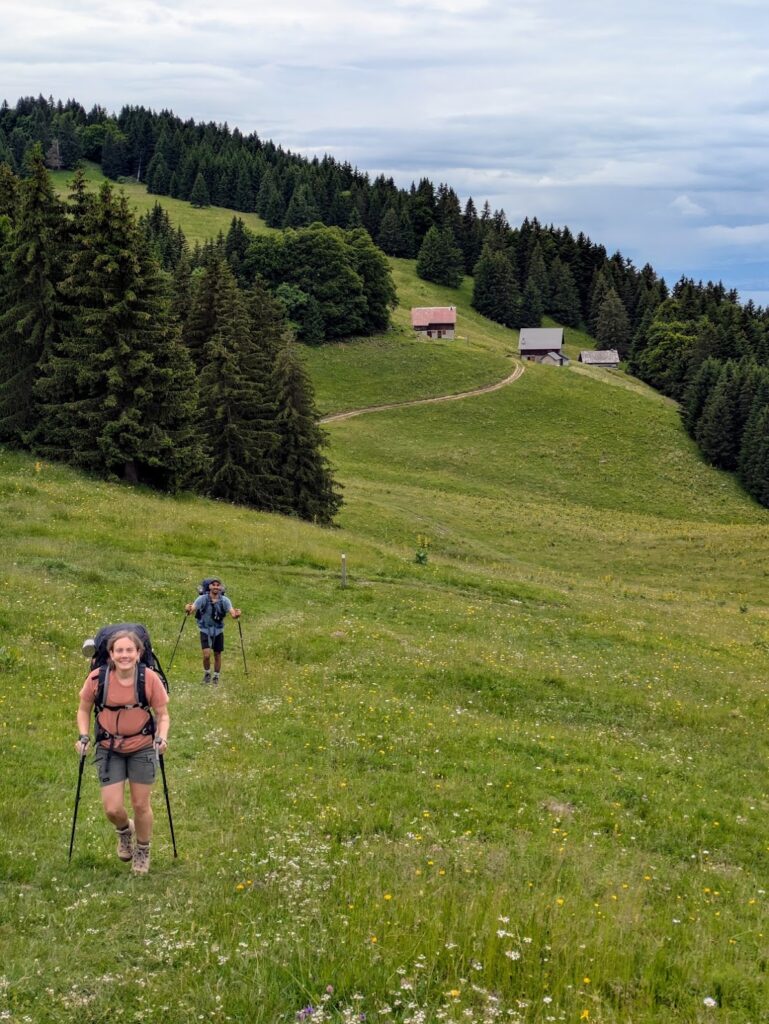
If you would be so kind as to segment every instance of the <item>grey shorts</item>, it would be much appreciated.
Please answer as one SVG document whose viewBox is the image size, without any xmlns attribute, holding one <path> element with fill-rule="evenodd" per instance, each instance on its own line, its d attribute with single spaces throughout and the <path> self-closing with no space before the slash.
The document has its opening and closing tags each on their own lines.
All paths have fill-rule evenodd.
<svg viewBox="0 0 769 1024">
<path fill-rule="evenodd" d="M 109 750 L 99 745 L 96 749 L 94 760 L 96 765 L 99 782 L 102 787 L 116 783 L 123 782 L 127 779 L 132 782 L 147 784 L 154 783 L 156 775 L 156 756 L 152 746 L 127 755 L 114 751 L 110 754 Z"/>
</svg>

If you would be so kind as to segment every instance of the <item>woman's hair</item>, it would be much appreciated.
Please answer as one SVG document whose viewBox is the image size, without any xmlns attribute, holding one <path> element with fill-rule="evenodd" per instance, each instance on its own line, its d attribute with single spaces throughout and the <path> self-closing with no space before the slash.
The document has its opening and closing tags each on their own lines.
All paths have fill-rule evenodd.
<svg viewBox="0 0 769 1024">
<path fill-rule="evenodd" d="M 111 655 L 117 641 L 121 639 L 129 639 L 137 649 L 140 656 L 144 653 L 144 646 L 140 638 L 134 631 L 128 630 L 120 630 L 111 636 L 108 642 L 107 649 L 110 655 Z"/>
</svg>

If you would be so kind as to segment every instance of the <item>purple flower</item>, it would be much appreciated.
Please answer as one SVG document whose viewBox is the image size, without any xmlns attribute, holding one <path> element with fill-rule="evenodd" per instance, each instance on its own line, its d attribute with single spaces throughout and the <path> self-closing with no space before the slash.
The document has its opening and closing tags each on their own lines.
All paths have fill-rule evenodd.
<svg viewBox="0 0 769 1024">
<path fill-rule="evenodd" d="M 298 1011 L 296 1015 L 299 1021 L 303 1021 L 310 1017 L 314 1013 L 315 1009 L 313 1005 L 309 1003 L 309 1005 Z"/>
</svg>

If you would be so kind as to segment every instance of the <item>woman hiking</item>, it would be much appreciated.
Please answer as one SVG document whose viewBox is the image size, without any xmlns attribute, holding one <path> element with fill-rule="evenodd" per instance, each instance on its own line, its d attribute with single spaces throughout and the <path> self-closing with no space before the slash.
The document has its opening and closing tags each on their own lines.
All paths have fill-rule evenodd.
<svg viewBox="0 0 769 1024">
<path fill-rule="evenodd" d="M 170 720 L 167 708 L 168 696 L 160 676 L 149 667 L 141 666 L 144 684 L 140 694 L 140 660 L 145 649 L 139 636 L 130 629 L 118 629 L 107 642 L 109 660 L 106 668 L 96 669 L 89 674 L 81 690 L 77 719 L 79 738 L 75 746 L 78 755 L 83 756 L 88 748 L 90 716 L 95 704 L 95 760 L 104 810 L 117 831 L 117 855 L 120 860 L 132 863 L 132 872 L 143 875 L 149 870 L 153 817 L 150 800 L 157 759 L 167 748 Z M 127 780 L 134 817 L 130 819 L 124 805 Z M 100 672 L 105 684 L 100 687 Z"/>
</svg>

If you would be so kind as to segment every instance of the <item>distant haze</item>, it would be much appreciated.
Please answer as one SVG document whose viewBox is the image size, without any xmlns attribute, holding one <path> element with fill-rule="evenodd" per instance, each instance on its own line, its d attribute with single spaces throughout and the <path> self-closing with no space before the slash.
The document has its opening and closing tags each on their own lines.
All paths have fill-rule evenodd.
<svg viewBox="0 0 769 1024">
<path fill-rule="evenodd" d="M 133 3 L 0 0 L 0 95 L 13 105 L 20 95 L 51 95 L 117 111 L 125 104 L 171 109 L 181 117 L 228 123 L 306 155 L 329 153 L 375 175 L 383 172 L 403 187 L 424 176 L 453 186 L 461 198 L 503 209 L 514 227 L 526 216 L 570 227 L 641 265 L 649 261 L 671 284 L 681 275 L 720 280 L 763 305 L 769 305 L 769 8 L 758 0 L 654 0 L 633 4 L 593 0 L 447 0 L 351 2 L 347 0 L 220 0 L 137 0 Z"/>
</svg>

